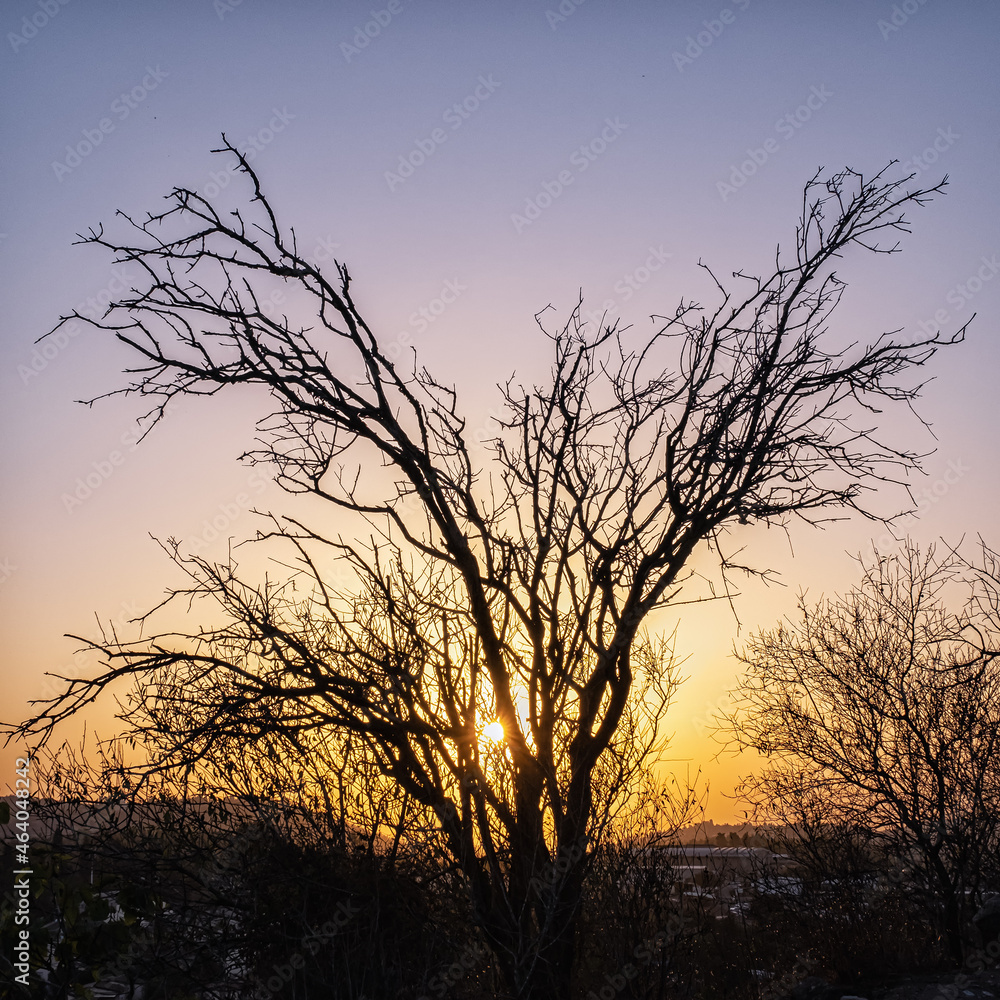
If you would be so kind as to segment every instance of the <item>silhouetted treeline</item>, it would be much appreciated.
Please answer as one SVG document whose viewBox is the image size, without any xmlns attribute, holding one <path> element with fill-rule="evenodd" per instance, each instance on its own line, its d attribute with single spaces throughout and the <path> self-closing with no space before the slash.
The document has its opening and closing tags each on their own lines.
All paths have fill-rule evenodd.
<svg viewBox="0 0 1000 1000">
<path fill-rule="evenodd" d="M 438 855 L 352 829 L 344 841 L 319 835 L 324 823 L 297 818 L 277 801 L 213 797 L 181 799 L 164 796 L 141 801 L 37 801 L 32 862 L 41 894 L 32 904 L 34 980 L 44 997 L 226 998 L 277 997 L 332 1000 L 502 997 L 498 977 L 470 920 L 467 890 L 460 872 Z M 932 906 L 908 881 L 906 866 L 842 827 L 814 830 L 811 840 L 766 829 L 756 834 L 768 847 L 680 845 L 676 834 L 660 836 L 638 825 L 625 842 L 610 841 L 592 854 L 574 976 L 579 997 L 779 998 L 805 982 L 857 983 L 881 976 L 946 967 L 948 955 Z M 9 899 L 3 913 L 3 963 L 9 963 L 12 928 Z M 970 949 L 978 943 L 969 927 Z"/>
</svg>

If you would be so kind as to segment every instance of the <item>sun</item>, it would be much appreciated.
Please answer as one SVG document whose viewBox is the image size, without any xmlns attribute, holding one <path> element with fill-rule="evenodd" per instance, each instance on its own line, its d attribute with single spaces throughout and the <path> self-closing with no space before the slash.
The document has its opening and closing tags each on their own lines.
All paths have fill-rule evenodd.
<svg viewBox="0 0 1000 1000">
<path fill-rule="evenodd" d="M 491 742 L 501 742 L 504 738 L 504 730 L 502 724 L 498 721 L 493 721 L 486 725 L 483 730 L 483 736 Z"/>
</svg>

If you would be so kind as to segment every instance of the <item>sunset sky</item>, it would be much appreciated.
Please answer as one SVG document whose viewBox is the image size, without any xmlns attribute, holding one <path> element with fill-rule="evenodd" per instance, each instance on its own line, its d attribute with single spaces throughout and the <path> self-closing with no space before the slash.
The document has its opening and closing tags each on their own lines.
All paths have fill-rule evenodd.
<svg viewBox="0 0 1000 1000">
<path fill-rule="evenodd" d="M 985 0 L 820 3 L 797 0 L 656 3 L 601 0 L 322 2 L 318 0 L 131 0 L 10 0 L 0 16 L 5 127 L 0 248 L 5 303 L 1 357 L 4 532 L 0 548 L 0 611 L 4 633 L 0 720 L 19 721 L 47 689 L 44 671 L 72 669 L 74 645 L 63 633 L 93 633 L 97 619 L 122 622 L 158 602 L 172 567 L 150 536 L 182 538 L 214 556 L 255 529 L 249 507 L 281 510 L 281 490 L 237 461 L 265 410 L 259 395 L 188 400 L 137 445 L 140 401 L 118 398 L 87 408 L 75 402 L 120 386 L 129 356 L 106 335 L 81 325 L 76 335 L 34 344 L 69 310 L 95 308 L 129 287 L 139 269 L 120 271 L 96 248 L 72 246 L 76 234 L 101 224 L 124 233 L 116 209 L 141 219 L 175 184 L 242 205 L 248 189 L 215 154 L 221 134 L 248 150 L 284 226 L 293 226 L 306 256 L 349 264 L 359 306 L 384 342 L 410 346 L 441 381 L 454 381 L 471 428 L 484 427 L 499 403 L 498 380 L 544 377 L 550 355 L 532 316 L 551 302 L 553 319 L 567 317 L 582 289 L 585 313 L 617 315 L 645 334 L 652 313 L 671 313 L 680 297 L 714 303 L 700 259 L 726 279 L 733 270 L 766 273 L 779 242 L 791 250 L 803 183 L 820 167 L 876 172 L 893 159 L 922 186 L 950 175 L 948 194 L 909 214 L 914 228 L 894 258 L 850 253 L 838 271 L 850 284 L 830 331 L 838 341 L 873 340 L 884 330 L 955 330 L 976 313 L 965 344 L 942 351 L 925 373 L 934 377 L 919 408 L 934 436 L 903 411 L 882 418 L 892 441 L 932 453 L 912 485 L 922 513 L 899 527 L 921 542 L 983 538 L 1000 548 L 996 501 L 1000 432 L 995 410 L 1000 341 L 1000 7 Z M 749 761 L 722 758 L 705 730 L 738 672 L 730 651 L 741 636 L 731 610 L 713 606 L 661 616 L 656 624 L 677 630 L 687 680 L 668 720 L 676 772 L 700 770 L 713 784 L 708 814 L 723 823 L 739 812 L 728 796 Z M 780 570 L 784 587 L 748 585 L 736 605 L 744 635 L 793 611 L 797 593 L 833 594 L 857 581 L 853 555 L 887 541 L 883 528 L 855 518 L 826 528 L 748 533 L 748 558 Z M 0 787 L 12 780 L 15 747 L 0 754 Z M 878 502 L 887 514 L 905 506 L 905 495 L 887 490 Z M 108 706 L 89 717 L 100 733 L 111 734 Z"/>
</svg>

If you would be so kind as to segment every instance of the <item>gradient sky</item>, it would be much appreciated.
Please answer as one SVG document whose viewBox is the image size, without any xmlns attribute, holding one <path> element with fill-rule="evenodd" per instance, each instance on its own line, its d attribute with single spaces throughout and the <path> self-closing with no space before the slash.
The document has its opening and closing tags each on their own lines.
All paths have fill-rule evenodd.
<svg viewBox="0 0 1000 1000">
<path fill-rule="evenodd" d="M 913 483 L 924 513 L 905 527 L 920 542 L 977 535 L 1000 547 L 996 519 L 998 424 L 995 413 L 1000 295 L 999 7 L 985 0 L 702 2 L 486 2 L 263 0 L 93 1 L 10 0 L 0 15 L 4 129 L 0 247 L 5 302 L 1 357 L 5 529 L 0 547 L 0 611 L 4 632 L 0 719 L 17 720 L 45 689 L 44 671 L 69 668 L 74 648 L 63 632 L 92 632 L 96 621 L 129 617 L 157 602 L 172 569 L 149 535 L 196 540 L 215 516 L 230 517 L 225 536 L 252 533 L 249 504 L 280 509 L 282 495 L 235 461 L 250 440 L 261 399 L 235 396 L 185 403 L 136 447 L 137 401 L 115 400 L 87 409 L 73 401 L 119 386 L 127 354 L 93 329 L 39 353 L 33 342 L 67 312 L 127 281 L 96 248 L 72 246 L 74 234 L 113 219 L 117 208 L 141 218 L 176 184 L 206 192 L 226 181 L 222 202 L 240 204 L 246 190 L 211 153 L 223 131 L 238 145 L 260 147 L 254 161 L 284 226 L 293 225 L 307 254 L 340 256 L 351 267 L 357 301 L 383 339 L 412 343 L 439 378 L 456 382 L 472 427 L 483 426 L 499 397 L 494 385 L 516 370 L 527 378 L 545 373 L 549 355 L 532 316 L 549 303 L 565 318 L 582 288 L 588 309 L 609 308 L 643 332 L 682 296 L 713 301 L 699 259 L 723 275 L 767 270 L 777 241 L 791 247 L 803 184 L 818 167 L 876 171 L 896 157 L 926 185 L 950 174 L 949 194 L 911 215 L 914 229 L 895 258 L 849 255 L 838 272 L 850 285 L 833 324 L 835 338 L 864 340 L 898 327 L 914 337 L 928 321 L 953 330 L 977 313 L 965 344 L 938 355 L 920 411 L 933 425 L 936 442 L 912 417 L 886 416 L 893 440 L 934 453 Z M 681 613 L 677 645 L 689 677 L 670 716 L 676 770 L 701 770 L 713 782 L 708 814 L 723 822 L 737 813 L 727 796 L 748 760 L 718 760 L 704 727 L 734 681 L 738 632 L 732 613 L 714 606 Z M 844 589 L 858 579 L 852 557 L 885 533 L 856 519 L 819 532 L 802 526 L 748 536 L 751 555 L 781 571 L 785 587 L 748 586 L 737 604 L 744 635 L 792 611 L 800 587 L 814 598 Z M 122 460 L 82 504 L 68 504 L 77 479 L 107 466 L 114 451 Z M 527 226 L 515 218 L 566 170 L 572 179 Z M 754 149 L 767 157 L 737 190 L 720 188 Z M 400 159 L 423 147 L 434 149 L 406 178 L 397 178 Z M 11 779 L 15 749 L 0 755 L 0 787 Z M 903 500 L 886 491 L 883 510 L 898 509 Z M 206 553 L 223 556 L 225 539 L 207 544 Z M 108 711 L 90 717 L 107 734 Z"/>
</svg>

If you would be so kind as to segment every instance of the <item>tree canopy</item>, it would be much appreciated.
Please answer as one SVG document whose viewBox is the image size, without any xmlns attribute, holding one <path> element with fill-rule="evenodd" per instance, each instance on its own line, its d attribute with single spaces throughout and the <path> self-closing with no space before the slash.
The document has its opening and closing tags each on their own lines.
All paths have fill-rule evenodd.
<svg viewBox="0 0 1000 1000">
<path fill-rule="evenodd" d="M 252 192 L 248 208 L 224 213 L 198 192 L 175 188 L 165 211 L 129 224 L 121 238 L 94 229 L 82 240 L 142 269 L 142 281 L 98 319 L 72 315 L 116 336 L 138 359 L 123 393 L 153 399 L 155 419 L 175 397 L 261 386 L 273 402 L 247 460 L 267 466 L 285 490 L 324 502 L 332 517 L 274 515 L 257 538 L 282 550 L 286 579 L 245 580 L 234 561 L 212 562 L 169 540 L 166 548 L 188 578 L 166 601 L 211 605 L 216 625 L 138 640 L 93 642 L 106 664 L 98 677 L 68 680 L 65 691 L 19 730 L 42 736 L 121 676 L 136 679 L 132 736 L 157 747 L 157 766 L 193 766 L 230 738 L 276 737 L 294 748 L 324 730 L 352 734 L 387 776 L 438 818 L 446 845 L 469 883 L 474 914 L 514 996 L 568 996 L 575 919 L 591 846 L 638 771 L 662 743 L 660 722 L 679 677 L 670 643 L 645 630 L 652 611 L 710 595 L 689 590 L 691 556 L 702 546 L 716 554 L 726 597 L 736 573 L 768 571 L 737 564 L 729 545 L 740 525 L 817 522 L 844 510 L 880 517 L 869 501 L 882 482 L 901 482 L 920 454 L 884 442 L 870 422 L 886 403 L 911 404 L 921 388 L 913 373 L 965 332 L 899 340 L 897 331 L 847 343 L 826 329 L 845 286 L 833 267 L 848 250 L 895 253 L 908 211 L 943 189 L 846 169 L 806 183 L 793 253 L 762 278 L 737 272 L 734 292 L 712 274 L 719 300 L 711 309 L 684 300 L 649 333 L 584 323 L 579 306 L 555 332 L 542 327 L 553 351 L 549 380 L 529 387 L 512 378 L 501 386 L 504 410 L 486 456 L 472 448 L 458 393 L 412 359 L 396 359 L 356 307 L 349 268 L 339 260 L 327 273 L 301 255 L 293 230 L 283 228 L 246 156 L 225 140 Z M 366 534 L 346 537 L 336 527 L 338 510 L 364 518 Z M 288 315 L 277 315 L 265 295 L 275 286 L 287 293 Z M 379 493 L 371 469 L 387 468 L 395 486 Z M 353 586 L 334 585 L 336 564 L 349 566 Z M 559 858 L 571 858 L 558 880 L 544 877 Z M 483 727 L 496 720 L 503 740 L 483 740 Z"/>
</svg>

